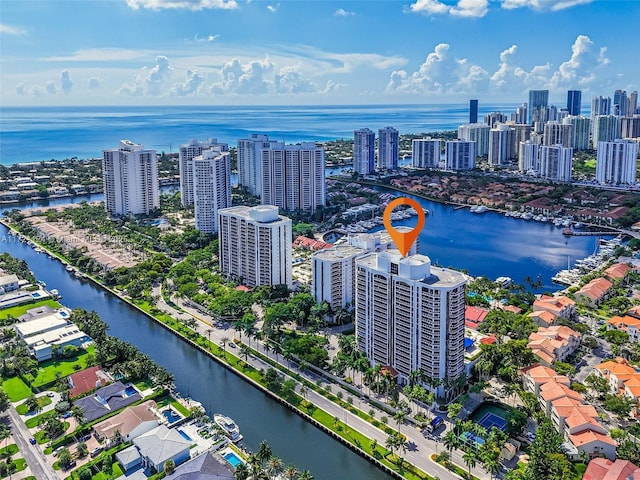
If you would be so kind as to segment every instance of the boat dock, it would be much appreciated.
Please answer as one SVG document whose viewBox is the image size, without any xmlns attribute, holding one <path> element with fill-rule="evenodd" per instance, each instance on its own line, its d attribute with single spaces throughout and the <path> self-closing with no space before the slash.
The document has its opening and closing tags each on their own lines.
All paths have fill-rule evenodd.
<svg viewBox="0 0 640 480">
<path fill-rule="evenodd" d="M 568 228 L 562 231 L 563 235 L 572 236 L 600 236 L 615 235 L 620 232 L 614 231 L 575 231 Z"/>
</svg>

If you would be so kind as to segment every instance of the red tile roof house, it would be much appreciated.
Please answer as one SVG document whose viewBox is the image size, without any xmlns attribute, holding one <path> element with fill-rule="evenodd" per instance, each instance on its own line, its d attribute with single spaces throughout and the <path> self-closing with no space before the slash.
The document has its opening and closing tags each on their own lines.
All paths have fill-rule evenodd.
<svg viewBox="0 0 640 480">
<path fill-rule="evenodd" d="M 629 341 L 638 343 L 640 340 L 640 319 L 627 315 L 623 317 L 617 316 L 612 317 L 607 323 L 607 329 L 611 330 L 616 329 L 627 333 L 629 337 Z"/>
<path fill-rule="evenodd" d="M 547 295 L 541 295 L 540 298 L 536 299 L 533 304 L 533 312 L 547 311 L 557 316 L 568 318 L 574 318 L 576 310 L 575 301 L 565 296 L 561 296 L 555 297 Z"/>
<path fill-rule="evenodd" d="M 113 380 L 104 372 L 103 372 L 100 366 L 93 366 L 70 375 L 67 379 L 70 387 L 69 398 L 74 398 L 99 388 L 111 382 Z"/>
<path fill-rule="evenodd" d="M 610 460 L 602 458 L 596 458 L 590 461 L 583 476 L 583 480 L 640 480 L 640 469 L 634 464 L 626 460 L 618 459 L 613 462 Z"/>
<path fill-rule="evenodd" d="M 613 284 L 604 278 L 596 278 L 585 285 L 579 290 L 574 295 L 577 302 L 582 303 L 593 308 L 597 307 L 599 305 L 605 300 L 606 300 L 611 293 Z"/>
<path fill-rule="evenodd" d="M 466 305 L 465 308 L 465 326 L 472 329 L 475 329 L 483 322 L 489 311 L 483 308 L 474 306 L 470 306 Z"/>
<path fill-rule="evenodd" d="M 604 277 L 613 282 L 617 280 L 622 281 L 632 269 L 629 265 L 622 263 L 616 263 L 607 268 L 604 272 Z"/>
</svg>

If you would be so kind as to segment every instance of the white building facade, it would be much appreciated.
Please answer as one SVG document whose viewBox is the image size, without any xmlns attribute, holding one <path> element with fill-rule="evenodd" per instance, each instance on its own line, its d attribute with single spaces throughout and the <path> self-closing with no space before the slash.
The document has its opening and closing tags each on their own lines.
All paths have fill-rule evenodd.
<svg viewBox="0 0 640 480">
<path fill-rule="evenodd" d="M 458 132 L 457 139 L 460 140 L 474 141 L 476 144 L 476 156 L 487 156 L 489 148 L 489 138 L 490 126 L 484 123 L 475 123 L 473 124 L 466 124 L 458 127 Z"/>
<path fill-rule="evenodd" d="M 279 215 L 277 206 L 269 205 L 261 205 L 256 207 L 238 206 L 219 210 L 219 259 L 221 271 L 226 275 L 238 279 L 248 287 L 285 284 L 290 287 L 292 283 L 292 223 L 290 219 Z"/>
<path fill-rule="evenodd" d="M 618 140 L 598 143 L 596 166 L 596 179 L 599 183 L 606 184 L 636 184 L 638 145 L 634 140 Z"/>
<path fill-rule="evenodd" d="M 213 148 L 218 148 L 223 151 L 228 151 L 229 149 L 227 144 L 218 143 L 216 138 L 204 141 L 192 140 L 189 143 L 180 145 L 179 150 L 179 162 L 180 184 L 181 201 L 183 208 L 194 204 L 193 191 L 193 159 L 198 156 L 202 155 L 204 151 Z"/>
<path fill-rule="evenodd" d="M 129 140 L 121 140 L 118 149 L 104 149 L 102 162 L 105 203 L 106 210 L 110 215 L 119 216 L 147 214 L 160 207 L 160 200 L 158 176 L 158 166 L 155 150 L 146 150 L 143 145 L 133 143 Z"/>
<path fill-rule="evenodd" d="M 378 154 L 377 165 L 379 170 L 398 170 L 399 139 L 399 131 L 392 127 L 386 127 L 378 130 Z"/>
<path fill-rule="evenodd" d="M 202 155 L 192 158 L 192 176 L 195 222 L 196 229 L 205 233 L 214 233 L 218 231 L 218 210 L 231 207 L 231 192 L 229 152 L 224 152 L 219 149 L 204 150 Z"/>
<path fill-rule="evenodd" d="M 366 175 L 373 173 L 375 169 L 375 133 L 367 128 L 354 131 L 353 169 L 357 174 Z"/>
<path fill-rule="evenodd" d="M 262 150 L 271 148 L 277 142 L 269 140 L 268 135 L 258 134 L 251 134 L 247 139 L 239 139 L 237 145 L 237 159 L 238 181 L 239 185 L 246 187 L 251 195 L 261 196 L 262 192 L 262 165 L 261 161 L 262 155 Z"/>
<path fill-rule="evenodd" d="M 456 141 L 447 141 L 445 149 L 445 168 L 448 170 L 471 170 L 475 168 L 476 150 L 474 141 L 458 140 Z"/>
<path fill-rule="evenodd" d="M 437 139 L 432 139 L 428 137 L 423 139 L 412 139 L 412 167 L 422 169 L 429 168 L 438 168 L 441 156 L 441 140 Z"/>
<path fill-rule="evenodd" d="M 571 181 L 572 161 L 573 149 L 569 147 L 565 147 L 561 145 L 553 146 L 540 146 L 540 177 L 554 181 L 567 182 Z"/>
</svg>

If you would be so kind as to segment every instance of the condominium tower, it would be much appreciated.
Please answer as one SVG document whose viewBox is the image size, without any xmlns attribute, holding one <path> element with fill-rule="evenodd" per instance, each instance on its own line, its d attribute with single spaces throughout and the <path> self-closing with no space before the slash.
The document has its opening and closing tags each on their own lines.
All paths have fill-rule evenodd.
<svg viewBox="0 0 640 480">
<path fill-rule="evenodd" d="M 194 201 L 193 192 L 193 159 L 198 156 L 202 155 L 205 150 L 216 147 L 223 151 L 228 151 L 228 144 L 218 143 L 216 138 L 204 141 L 192 140 L 189 143 L 180 145 L 179 150 L 179 162 L 180 184 L 181 202 L 183 207 L 193 205 Z"/>
<path fill-rule="evenodd" d="M 267 205 L 274 205 L 282 209 L 293 211 L 298 210 L 313 213 L 317 207 L 325 205 L 325 150 L 312 142 L 305 142 L 293 145 L 286 145 L 281 142 L 271 143 L 270 148 L 260 150 L 261 189 L 262 187 L 261 203 Z"/>
<path fill-rule="evenodd" d="M 268 139 L 268 135 L 258 134 L 251 134 L 247 139 L 238 139 L 237 152 L 237 158 L 238 180 L 239 185 L 246 187 L 252 195 L 261 196 L 262 192 L 262 173 L 261 154 L 262 150 L 271 148 L 276 142 Z"/>
<path fill-rule="evenodd" d="M 567 182 L 571 181 L 572 161 L 573 149 L 569 147 L 565 147 L 561 145 L 553 146 L 541 146 L 539 151 L 540 159 L 540 176 L 546 179 L 556 181 Z"/>
<path fill-rule="evenodd" d="M 219 148 L 205 150 L 201 155 L 192 158 L 192 179 L 194 203 L 195 225 L 196 229 L 205 233 L 214 233 L 218 231 L 218 210 L 231 207 L 231 192 L 229 152 L 223 151 Z"/>
<path fill-rule="evenodd" d="M 473 98 L 470 102 L 469 119 L 469 123 L 474 124 L 472 123 L 477 123 L 478 115 L 478 100 Z"/>
<path fill-rule="evenodd" d="M 608 142 L 620 138 L 621 134 L 621 117 L 614 115 L 600 115 L 595 117 L 595 123 L 593 126 L 593 131 L 592 142 L 595 149 L 599 142 Z"/>
<path fill-rule="evenodd" d="M 581 96 L 582 92 L 579 90 L 568 90 L 567 95 L 567 109 L 570 115 L 574 115 L 575 116 L 580 115 L 581 107 Z"/>
<path fill-rule="evenodd" d="M 386 127 L 378 130 L 378 168 L 381 170 L 398 170 L 399 135 L 398 130 L 392 127 Z"/>
<path fill-rule="evenodd" d="M 591 128 L 591 121 L 589 117 L 580 115 L 578 116 L 569 115 L 563 119 L 563 124 L 571 125 L 571 130 L 569 136 L 569 140 L 568 145 L 576 150 L 587 150 L 589 147 L 589 140 Z"/>
<path fill-rule="evenodd" d="M 484 123 L 474 123 L 472 124 L 466 124 L 458 126 L 458 132 L 457 139 L 460 140 L 474 141 L 476 146 L 476 156 L 487 156 L 489 148 L 489 137 L 490 127 Z"/>
<path fill-rule="evenodd" d="M 618 140 L 598 143 L 596 167 L 596 179 L 599 183 L 606 184 L 634 184 L 636 181 L 636 175 L 638 148 L 638 143 L 632 140 Z"/>
<path fill-rule="evenodd" d="M 436 168 L 439 166 L 441 155 L 441 140 L 428 137 L 423 139 L 412 139 L 412 166 L 415 168 Z"/>
<path fill-rule="evenodd" d="M 530 140 L 519 143 L 519 152 L 518 161 L 519 171 L 523 173 L 538 172 L 539 170 L 539 145 Z"/>
<path fill-rule="evenodd" d="M 448 170 L 471 170 L 475 168 L 475 161 L 476 157 L 475 146 L 475 142 L 463 140 L 457 140 L 453 141 L 447 141 L 445 149 L 445 168 Z"/>
<path fill-rule="evenodd" d="M 384 252 L 368 254 L 356 260 L 356 296 L 355 300 L 356 344 L 358 349 L 365 354 L 372 365 L 390 366 L 397 371 L 401 383 L 408 383 L 412 371 L 421 371 L 426 377 L 443 382 L 437 387 L 425 384 L 425 388 L 435 392 L 440 397 L 447 398 L 451 392 L 445 390 L 445 382 L 452 382 L 464 373 L 464 341 L 465 275 L 454 270 L 432 267 L 429 257 L 420 254 L 403 257 L 397 251 L 389 250 Z"/>
<path fill-rule="evenodd" d="M 121 140 L 118 149 L 103 149 L 102 169 L 106 211 L 111 215 L 120 216 L 143 214 L 148 214 L 160 207 L 159 183 L 158 178 L 158 167 L 155 150 L 146 150 L 143 145 L 133 143 L 129 140 Z"/>
<path fill-rule="evenodd" d="M 356 173 L 363 175 L 367 175 L 373 173 L 375 169 L 375 133 L 367 128 L 354 131 L 353 168 Z"/>
<path fill-rule="evenodd" d="M 533 124 L 534 117 L 539 110 L 543 108 L 548 106 L 548 102 L 549 90 L 529 90 L 528 115 L 528 123 Z"/>
<path fill-rule="evenodd" d="M 490 165 L 504 165 L 509 163 L 515 156 L 514 150 L 515 146 L 514 138 L 515 134 L 515 130 L 508 125 L 502 124 L 497 124 L 495 128 L 491 129 L 489 133 L 489 143 L 488 160 Z"/>
<path fill-rule="evenodd" d="M 261 205 L 256 207 L 237 206 L 219 210 L 219 259 L 221 271 L 227 276 L 238 279 L 244 284 L 250 287 L 281 284 L 292 285 L 292 223 L 290 219 L 279 215 L 277 206 Z"/>
</svg>

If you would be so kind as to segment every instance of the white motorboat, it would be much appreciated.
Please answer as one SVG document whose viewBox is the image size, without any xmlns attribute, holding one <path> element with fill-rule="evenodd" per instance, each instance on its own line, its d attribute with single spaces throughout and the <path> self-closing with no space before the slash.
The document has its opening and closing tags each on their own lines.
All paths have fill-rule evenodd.
<svg viewBox="0 0 640 480">
<path fill-rule="evenodd" d="M 214 420 L 217 425 L 222 428 L 227 437 L 233 442 L 238 442 L 243 438 L 236 423 L 230 418 L 224 415 L 220 414 L 214 414 Z"/>
</svg>

